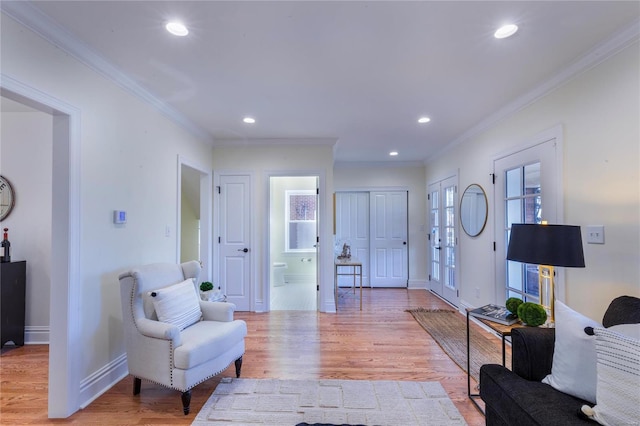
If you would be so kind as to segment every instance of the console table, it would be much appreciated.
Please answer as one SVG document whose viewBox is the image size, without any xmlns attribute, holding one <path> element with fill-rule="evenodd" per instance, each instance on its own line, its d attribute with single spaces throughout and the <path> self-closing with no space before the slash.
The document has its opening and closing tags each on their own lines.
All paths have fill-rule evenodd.
<svg viewBox="0 0 640 426">
<path fill-rule="evenodd" d="M 473 318 L 477 320 L 488 327 L 499 336 L 501 337 L 502 343 L 502 365 L 505 366 L 506 360 L 506 337 L 511 335 L 512 330 L 516 328 L 528 327 L 519 322 L 509 325 L 505 325 L 478 317 Z M 466 315 L 467 339 L 467 377 L 468 397 L 476 407 L 480 411 L 484 414 L 484 410 L 479 405 L 477 400 L 481 396 L 477 393 L 471 393 L 471 378 L 470 367 L 471 363 L 470 356 L 470 311 L 473 309 L 467 309 Z"/>
<path fill-rule="evenodd" d="M 26 261 L 0 263 L 0 341 L 0 347 L 12 340 L 16 346 L 24 346 L 25 313 L 26 273 Z"/>
<path fill-rule="evenodd" d="M 351 258 L 347 259 L 335 259 L 334 282 L 334 292 L 336 307 L 336 312 L 338 309 L 338 276 L 344 275 L 353 276 L 353 290 L 355 295 L 356 281 L 356 277 L 359 276 L 360 294 L 360 310 L 362 310 L 362 262 L 355 258 Z M 348 272 L 340 272 L 340 269 L 345 267 L 349 267 Z"/>
</svg>

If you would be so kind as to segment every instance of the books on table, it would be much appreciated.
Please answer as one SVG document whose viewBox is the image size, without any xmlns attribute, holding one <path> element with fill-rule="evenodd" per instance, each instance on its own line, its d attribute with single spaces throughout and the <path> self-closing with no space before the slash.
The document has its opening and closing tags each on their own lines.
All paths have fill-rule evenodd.
<svg viewBox="0 0 640 426">
<path fill-rule="evenodd" d="M 514 314 L 507 310 L 506 307 L 493 304 L 489 304 L 469 311 L 469 314 L 476 317 L 499 323 L 505 325 L 510 325 L 516 323 L 518 319 L 517 315 Z"/>
</svg>

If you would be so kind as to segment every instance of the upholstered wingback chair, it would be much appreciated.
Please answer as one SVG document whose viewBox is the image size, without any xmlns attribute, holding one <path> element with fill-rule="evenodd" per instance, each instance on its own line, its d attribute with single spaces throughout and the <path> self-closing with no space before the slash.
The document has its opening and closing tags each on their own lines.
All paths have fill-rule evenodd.
<svg viewBox="0 0 640 426">
<path fill-rule="evenodd" d="M 195 261 L 180 264 L 160 263 L 137 267 L 119 276 L 125 341 L 129 373 L 134 377 L 134 395 L 140 394 L 141 378 L 182 392 L 183 411 L 185 415 L 189 413 L 192 387 L 224 371 L 231 363 L 235 362 L 236 376 L 240 376 L 243 355 L 245 350 L 244 339 L 247 333 L 246 322 L 233 319 L 235 305 L 231 303 L 201 301 L 198 295 L 198 279 L 201 264 Z"/>
</svg>

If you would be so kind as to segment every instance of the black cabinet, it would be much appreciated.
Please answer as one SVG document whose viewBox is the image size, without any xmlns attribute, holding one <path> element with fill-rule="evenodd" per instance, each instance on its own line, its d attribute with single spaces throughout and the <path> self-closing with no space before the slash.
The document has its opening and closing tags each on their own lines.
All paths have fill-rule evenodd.
<svg viewBox="0 0 640 426">
<path fill-rule="evenodd" d="M 12 340 L 16 346 L 24 346 L 25 312 L 26 272 L 26 261 L 0 263 L 0 315 L 1 319 L 0 328 L 0 347 Z"/>
</svg>

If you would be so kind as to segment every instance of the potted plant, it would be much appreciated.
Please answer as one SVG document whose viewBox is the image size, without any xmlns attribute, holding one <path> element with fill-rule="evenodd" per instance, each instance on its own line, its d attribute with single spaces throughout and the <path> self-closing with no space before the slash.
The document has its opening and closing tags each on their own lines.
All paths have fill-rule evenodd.
<svg viewBox="0 0 640 426">
<path fill-rule="evenodd" d="M 214 291 L 214 287 L 212 283 L 207 281 L 200 283 L 200 293 L 201 299 L 206 301 L 210 300 L 212 295 Z"/>
<path fill-rule="evenodd" d="M 200 291 L 201 299 L 205 301 L 226 301 L 226 296 L 222 292 L 221 288 L 219 286 L 216 290 L 211 282 L 202 282 L 200 285 Z"/>
</svg>

